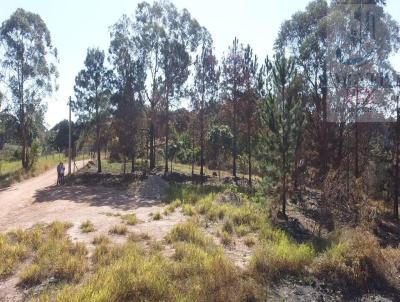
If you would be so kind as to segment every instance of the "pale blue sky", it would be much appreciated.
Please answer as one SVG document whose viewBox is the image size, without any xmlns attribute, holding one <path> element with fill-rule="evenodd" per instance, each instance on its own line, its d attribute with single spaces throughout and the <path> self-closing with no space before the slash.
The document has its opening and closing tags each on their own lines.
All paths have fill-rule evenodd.
<svg viewBox="0 0 400 302">
<path fill-rule="evenodd" d="M 107 52 L 109 41 L 109 26 L 115 23 L 122 14 L 132 15 L 140 0 L 70 0 L 66 1 L 38 0 L 2 0 L 0 6 L 0 22 L 7 18 L 19 7 L 40 14 L 50 30 L 54 46 L 58 49 L 60 63 L 58 67 L 60 75 L 58 82 L 59 88 L 48 101 L 48 111 L 46 115 L 47 126 L 52 126 L 61 120 L 68 117 L 68 112 L 66 104 L 68 97 L 73 94 L 73 88 L 75 76 L 82 67 L 86 53 L 87 47 L 99 47 Z M 187 8 L 196 19 L 212 33 L 217 53 L 220 57 L 230 44 L 236 35 L 242 43 L 251 45 L 259 57 L 264 58 L 267 54 L 271 55 L 273 43 L 277 35 L 281 23 L 297 11 L 305 8 L 309 0 L 183 0 L 170 0 L 180 9 Z M 400 0 L 387 0 L 387 9 L 394 18 L 400 23 Z M 396 66 L 400 71 L 400 60 L 396 60 Z"/>
</svg>

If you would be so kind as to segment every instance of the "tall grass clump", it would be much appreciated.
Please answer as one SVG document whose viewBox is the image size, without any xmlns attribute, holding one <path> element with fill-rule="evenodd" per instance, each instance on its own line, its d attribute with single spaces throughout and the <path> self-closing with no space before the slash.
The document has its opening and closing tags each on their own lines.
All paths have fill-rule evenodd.
<svg viewBox="0 0 400 302">
<path fill-rule="evenodd" d="M 137 218 L 136 214 L 134 213 L 129 213 L 131 214 L 127 214 L 122 216 L 122 220 L 126 222 L 129 225 L 136 225 L 138 221 Z"/>
<path fill-rule="evenodd" d="M 85 245 L 81 243 L 73 243 L 66 234 L 66 231 L 71 225 L 59 222 L 55 222 L 46 228 L 41 237 L 41 242 L 37 247 L 32 263 L 20 273 L 20 284 L 26 286 L 30 286 L 38 284 L 52 277 L 57 281 L 79 281 L 88 268 L 88 263 L 86 257 L 87 251 Z"/>
<path fill-rule="evenodd" d="M 89 220 L 87 220 L 83 222 L 82 223 L 80 226 L 81 231 L 84 233 L 94 232 L 95 230 L 93 223 Z"/>
<path fill-rule="evenodd" d="M 26 256 L 27 256 L 28 248 L 25 243 L 25 240 L 17 241 L 19 240 L 13 240 L 8 236 L 0 234 L 0 278 L 10 275 L 13 271 L 17 264 L 21 263 Z"/>
<path fill-rule="evenodd" d="M 250 261 L 249 268 L 258 279 L 268 281 L 275 280 L 290 275 L 295 276 L 299 276 L 306 273 L 307 268 L 312 262 L 315 256 L 315 252 L 311 246 L 307 244 L 298 244 L 294 242 L 281 231 L 265 227 L 260 236 L 262 238 L 262 242 L 256 249 Z"/>
<path fill-rule="evenodd" d="M 181 242 L 186 242 L 195 244 L 204 247 L 208 245 L 212 242 L 211 238 L 206 237 L 196 224 L 190 221 L 188 222 L 176 225 L 171 231 L 167 234 L 166 239 L 168 243 Z"/>
<path fill-rule="evenodd" d="M 385 280 L 389 282 L 390 276 L 387 272 L 390 272 L 390 267 L 386 261 L 375 236 L 365 231 L 358 229 L 344 230 L 337 235 L 332 239 L 332 243 L 330 247 L 314 261 L 312 269 L 315 276 L 328 282 L 332 285 L 342 286 L 344 288 L 351 286 L 362 288 L 366 288 L 372 284 L 381 283 Z"/>
</svg>

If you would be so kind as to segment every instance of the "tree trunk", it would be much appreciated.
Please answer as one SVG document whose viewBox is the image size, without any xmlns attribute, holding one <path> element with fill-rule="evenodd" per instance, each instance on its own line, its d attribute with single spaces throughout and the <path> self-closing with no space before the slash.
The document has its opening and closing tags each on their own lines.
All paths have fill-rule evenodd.
<svg viewBox="0 0 400 302">
<path fill-rule="evenodd" d="M 154 105 L 151 105 L 151 111 L 150 124 L 149 131 L 150 149 L 150 170 L 153 170 L 155 167 L 155 148 L 154 139 L 155 141 L 154 134 L 155 136 L 154 130 L 155 126 L 154 128 Z"/>
<path fill-rule="evenodd" d="M 200 171 L 201 183 L 203 182 L 204 170 L 204 115 L 203 108 L 201 108 L 200 111 Z"/>
<path fill-rule="evenodd" d="M 134 173 L 135 171 L 135 153 L 133 150 L 132 154 L 131 163 L 131 173 Z"/>
<path fill-rule="evenodd" d="M 247 138 L 248 156 L 248 172 L 249 182 L 249 186 L 252 187 L 252 172 L 251 155 L 252 155 L 251 148 L 251 131 L 250 120 L 248 120 L 247 125 Z"/>
<path fill-rule="evenodd" d="M 395 186 L 393 211 L 394 217 L 395 219 L 399 219 L 399 208 L 398 210 L 399 202 L 399 188 L 400 184 L 399 179 L 399 173 L 400 149 L 400 116 L 399 99 L 399 95 L 397 98 L 397 111 L 396 132 L 396 151 L 395 156 L 396 154 L 395 169 Z"/>
<path fill-rule="evenodd" d="M 166 101 L 166 105 L 165 120 L 166 118 L 165 124 L 166 122 L 165 129 L 165 164 L 164 175 L 167 175 L 169 170 L 168 167 L 168 155 L 169 147 L 168 149 L 169 137 L 169 108 L 168 93 L 168 89 L 167 91 Z"/>
<path fill-rule="evenodd" d="M 236 143 L 237 138 L 236 119 L 236 113 L 237 115 L 236 108 L 236 100 L 234 100 L 233 111 L 233 152 L 233 162 L 232 173 L 235 180 L 236 182 L 237 174 L 236 160 L 237 158 L 237 141 Z"/>
<path fill-rule="evenodd" d="M 96 137 L 97 151 L 97 155 L 98 169 L 97 173 L 101 173 L 102 172 L 101 159 L 101 154 L 100 135 L 100 121 L 99 116 L 98 107 L 96 107 Z"/>
</svg>

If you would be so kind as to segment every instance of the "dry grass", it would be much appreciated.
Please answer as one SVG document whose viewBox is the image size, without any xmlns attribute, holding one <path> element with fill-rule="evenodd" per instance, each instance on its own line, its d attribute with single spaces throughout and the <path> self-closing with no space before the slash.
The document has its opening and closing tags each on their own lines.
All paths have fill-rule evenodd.
<svg viewBox="0 0 400 302">
<path fill-rule="evenodd" d="M 153 216 L 153 220 L 160 220 L 162 218 L 162 214 L 160 212 L 156 212 Z"/>
<path fill-rule="evenodd" d="M 126 222 L 129 225 L 136 225 L 138 221 L 137 218 L 136 214 L 134 213 L 129 213 L 131 214 L 127 214 L 122 216 L 122 220 Z"/>
<path fill-rule="evenodd" d="M 119 235 L 126 235 L 126 234 L 128 230 L 126 226 L 127 225 L 114 225 L 109 231 L 110 234 Z"/>
<path fill-rule="evenodd" d="M 81 231 L 84 233 L 94 232 L 95 230 L 93 223 L 89 220 L 87 220 L 83 222 L 82 223 L 80 226 Z"/>
</svg>

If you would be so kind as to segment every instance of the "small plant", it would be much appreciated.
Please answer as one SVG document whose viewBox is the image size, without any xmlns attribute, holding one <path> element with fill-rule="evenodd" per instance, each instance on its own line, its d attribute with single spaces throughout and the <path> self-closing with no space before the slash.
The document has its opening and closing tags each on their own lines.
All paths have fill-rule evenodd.
<svg viewBox="0 0 400 302">
<path fill-rule="evenodd" d="M 189 204 L 184 204 L 182 208 L 182 210 L 183 214 L 189 216 L 193 216 L 195 214 L 195 210 L 193 206 Z"/>
<path fill-rule="evenodd" d="M 162 218 L 162 214 L 160 212 L 156 212 L 153 216 L 153 220 L 160 220 Z"/>
<path fill-rule="evenodd" d="M 250 235 L 246 237 L 244 241 L 245 245 L 249 247 L 251 247 L 255 245 L 256 243 L 256 237 L 252 235 Z"/>
<path fill-rule="evenodd" d="M 223 231 L 222 233 L 221 231 L 220 237 L 221 237 L 220 239 L 222 244 L 226 246 L 230 246 L 232 244 L 233 240 L 233 239 L 230 233 L 229 233 L 225 231 Z"/>
<path fill-rule="evenodd" d="M 232 234 L 234 231 L 234 226 L 232 220 L 228 219 L 226 219 L 223 225 L 222 230 L 227 233 L 230 234 Z"/>
<path fill-rule="evenodd" d="M 121 235 L 125 235 L 127 232 L 128 231 L 126 225 L 114 225 L 109 231 L 110 234 Z"/>
<path fill-rule="evenodd" d="M 84 233 L 94 232 L 95 230 L 93 223 L 89 220 L 87 220 L 83 222 L 82 223 L 80 227 L 81 231 Z"/>
<path fill-rule="evenodd" d="M 250 227 L 245 225 L 240 225 L 236 227 L 235 226 L 235 231 L 238 236 L 242 237 L 246 235 L 251 232 Z"/>
<path fill-rule="evenodd" d="M 188 222 L 176 225 L 171 231 L 167 234 L 166 239 L 168 243 L 177 242 L 187 242 L 195 244 L 201 246 L 205 247 L 205 246 L 210 244 L 211 240 L 210 238 L 205 237 L 201 230 L 192 222 Z"/>
<path fill-rule="evenodd" d="M 110 239 L 106 236 L 102 234 L 103 235 L 101 235 L 94 237 L 93 241 L 91 242 L 95 245 L 104 244 L 108 244 L 110 243 Z"/>
<path fill-rule="evenodd" d="M 35 285 L 40 284 L 41 280 L 42 279 L 40 266 L 36 264 L 32 264 L 26 268 L 21 272 L 19 276 L 20 280 L 20 284 L 23 284 L 27 286 L 31 286 Z"/>
<path fill-rule="evenodd" d="M 128 225 L 136 225 L 138 221 L 137 218 L 136 214 L 135 213 L 131 213 L 129 214 L 123 215 L 122 218 Z"/>
</svg>

